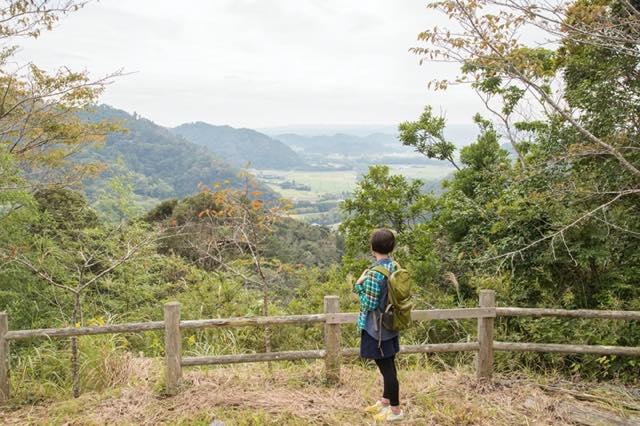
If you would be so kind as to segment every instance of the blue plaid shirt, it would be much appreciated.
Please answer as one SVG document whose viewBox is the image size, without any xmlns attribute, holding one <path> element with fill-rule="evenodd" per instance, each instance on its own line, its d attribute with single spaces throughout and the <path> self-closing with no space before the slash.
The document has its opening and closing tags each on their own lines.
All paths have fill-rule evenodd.
<svg viewBox="0 0 640 426">
<path fill-rule="evenodd" d="M 359 330 L 365 330 L 366 319 L 368 312 L 378 308 L 380 300 L 381 287 L 385 279 L 384 275 L 376 271 L 369 269 L 363 282 L 354 286 L 353 292 L 358 295 L 360 303 L 360 312 L 358 317 L 357 326 Z M 378 261 L 371 267 L 382 265 L 393 273 L 395 269 L 391 258 L 386 258 Z"/>
</svg>

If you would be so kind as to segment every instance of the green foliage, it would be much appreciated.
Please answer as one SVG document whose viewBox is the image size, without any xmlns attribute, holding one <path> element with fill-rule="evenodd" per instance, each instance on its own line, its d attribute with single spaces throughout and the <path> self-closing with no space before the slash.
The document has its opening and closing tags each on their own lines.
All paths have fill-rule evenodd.
<svg viewBox="0 0 640 426">
<path fill-rule="evenodd" d="M 39 319 L 48 319 L 50 323 L 82 323 L 83 307 L 99 305 L 104 296 L 104 287 L 119 272 L 118 268 L 137 257 L 139 259 L 153 255 L 154 231 L 139 223 L 114 226 L 101 224 L 96 214 L 79 192 L 68 190 L 56 189 L 38 192 L 35 197 L 39 214 L 33 222 L 24 225 L 31 233 L 24 231 L 22 239 L 12 241 L 1 251 L 6 265 L 0 270 L 0 278 L 4 284 L 0 298 L 15 296 L 8 304 L 13 324 L 40 323 Z M 25 280 L 16 282 L 19 277 Z M 52 320 L 52 315 L 58 318 Z"/>
<path fill-rule="evenodd" d="M 25 225 L 35 220 L 38 213 L 33 195 L 29 188 L 29 184 L 17 166 L 15 157 L 8 153 L 0 146 L 0 230 L 0 246 L 6 246 L 13 241 L 17 241 L 25 237 L 26 227 Z"/>
<path fill-rule="evenodd" d="M 339 236 L 325 227 L 306 224 L 286 217 L 280 217 L 272 224 L 272 231 L 267 237 L 264 243 L 264 257 L 274 259 L 283 264 L 310 266 L 330 266 L 340 259 Z M 217 203 L 208 193 L 202 193 L 180 200 L 168 200 L 159 204 L 145 215 L 145 220 L 150 223 L 159 223 L 166 227 L 177 226 L 193 226 L 199 223 L 205 223 L 208 219 L 202 216 L 202 212 L 219 212 L 221 208 L 221 203 Z M 186 236 L 167 239 L 161 245 L 161 251 L 178 254 L 189 260 L 196 261 L 201 255 L 184 240 L 195 238 L 186 234 Z"/>
<path fill-rule="evenodd" d="M 345 216 L 340 228 L 345 234 L 345 261 L 347 265 L 363 255 L 370 253 L 369 240 L 371 233 L 374 229 L 383 227 L 392 229 L 397 233 L 396 237 L 399 257 L 416 251 L 412 243 L 420 232 L 415 230 L 428 218 L 428 214 L 433 205 L 433 198 L 422 193 L 422 184 L 420 180 L 409 181 L 401 175 L 390 175 L 389 166 L 372 166 L 359 183 L 355 190 L 352 198 L 346 200 L 340 205 Z"/>
<path fill-rule="evenodd" d="M 446 119 L 442 116 L 434 116 L 431 107 L 427 106 L 417 121 L 413 122 L 404 122 L 399 125 L 399 138 L 403 145 L 414 147 L 416 151 L 431 159 L 445 160 L 450 162 L 457 168 L 456 164 L 453 158 L 453 154 L 455 150 L 455 145 L 444 137 L 444 130 L 446 123 Z"/>
<path fill-rule="evenodd" d="M 476 143 L 460 152 L 461 168 L 446 185 L 447 191 L 438 200 L 430 224 L 442 274 L 441 283 L 453 282 L 461 300 L 474 299 L 478 288 L 492 288 L 498 291 L 498 300 L 505 305 L 605 309 L 636 309 L 640 295 L 637 288 L 640 221 L 637 198 L 640 167 L 638 89 L 638 52 L 635 48 L 640 21 L 627 2 L 582 0 L 554 5 L 554 18 L 534 11 L 543 10 L 525 2 L 433 1 L 428 8 L 442 12 L 453 25 L 425 31 L 418 36 L 426 45 L 413 50 L 426 58 L 459 61 L 461 77 L 435 83 L 437 88 L 445 88 L 449 82 L 468 82 L 474 87 L 489 110 L 496 115 L 519 160 L 514 166 L 499 146 L 500 137 L 489 123 L 478 118 L 482 133 Z M 511 318 L 499 338 L 525 341 L 604 342 L 617 345 L 638 345 L 638 336 L 624 325 L 597 323 L 587 327 L 575 321 L 530 321 Z M 534 354 L 510 355 L 502 356 L 516 366 L 515 360 L 601 378 L 633 378 L 638 368 L 628 360 L 611 357 L 571 357 Z M 553 50 L 532 43 L 524 30 L 532 26 L 539 28 Z M 444 123 L 427 115 L 426 131 L 437 135 Z M 546 114 L 527 122 L 531 102 L 539 103 Z"/>
<path fill-rule="evenodd" d="M 286 218 L 274 223 L 274 233 L 269 239 L 265 247 L 265 256 L 277 259 L 284 264 L 299 265 L 307 267 L 319 266 L 328 267 L 337 263 L 341 259 L 340 237 L 327 227 L 310 225 L 296 220 Z"/>
<path fill-rule="evenodd" d="M 620 214 L 633 208 L 627 201 L 607 208 L 606 214 L 597 214 L 566 228 L 564 224 L 571 224 L 586 211 L 592 210 L 604 201 L 596 195 L 583 199 L 581 188 L 590 187 L 589 179 L 597 179 L 600 185 L 616 175 L 618 171 L 590 166 L 587 170 L 579 160 L 568 167 L 554 166 L 551 147 L 566 138 L 567 130 L 552 123 L 542 131 L 540 124 L 535 124 L 536 133 L 530 154 L 526 158 L 527 170 L 512 168 L 504 153 L 499 149 L 495 133 L 490 127 L 485 127 L 477 142 L 461 152 L 461 160 L 465 167 L 447 184 L 448 190 L 439 200 L 440 206 L 433 217 L 438 243 L 443 248 L 442 264 L 445 270 L 452 271 L 464 297 L 474 299 L 479 288 L 494 288 L 498 293 L 498 299 L 503 305 L 603 309 L 634 309 L 640 296 L 632 283 L 637 279 L 638 269 L 628 260 L 637 258 L 637 238 L 624 230 L 638 227 Z M 626 345 L 638 337 L 628 333 L 626 327 L 614 328 L 606 324 L 594 324 L 586 328 L 575 322 L 511 320 L 508 327 L 500 329 L 502 340 L 578 343 L 608 342 L 615 345 Z M 505 357 L 512 363 L 517 359 L 530 365 L 541 365 L 568 372 L 578 364 L 582 375 L 601 377 L 631 377 L 637 369 L 625 360 L 612 358 L 604 364 L 595 362 L 596 357 L 568 357 L 530 354 Z M 611 227 L 616 223 L 625 223 L 624 229 Z M 568 147 L 577 142 L 565 139 Z"/>
<path fill-rule="evenodd" d="M 116 164 L 112 165 L 112 169 L 116 169 L 119 171 L 105 182 L 105 187 L 97 196 L 97 200 L 93 203 L 93 207 L 99 212 L 105 222 L 110 223 L 118 223 L 126 220 L 135 218 L 143 212 L 140 203 L 136 200 L 134 193 L 134 174 L 126 169 L 122 158 L 119 158 Z"/>
<path fill-rule="evenodd" d="M 41 215 L 45 219 L 40 232 L 49 232 L 53 231 L 59 235 L 68 234 L 72 235 L 77 231 L 84 229 L 97 227 L 99 224 L 98 217 L 95 211 L 90 207 L 82 194 L 76 191 L 65 189 L 51 189 L 40 191 L 34 195 Z"/>
<path fill-rule="evenodd" d="M 87 196 L 93 202 L 113 193 L 113 189 L 108 186 L 115 181 L 130 187 L 137 202 L 149 204 L 170 197 L 184 197 L 199 192 L 198 184 L 228 181 L 233 188 L 242 188 L 243 181 L 239 176 L 239 170 L 227 164 L 213 154 L 206 148 L 187 141 L 151 121 L 104 105 L 85 111 L 81 118 L 88 123 L 107 121 L 118 123 L 127 132 L 121 133 L 110 133 L 103 145 L 80 153 L 77 158 L 82 163 L 102 163 L 108 165 L 107 170 L 98 177 L 85 181 Z M 258 189 L 265 193 L 266 198 L 272 198 L 272 191 L 258 184 Z M 112 207 L 101 203 L 108 215 Z"/>
</svg>

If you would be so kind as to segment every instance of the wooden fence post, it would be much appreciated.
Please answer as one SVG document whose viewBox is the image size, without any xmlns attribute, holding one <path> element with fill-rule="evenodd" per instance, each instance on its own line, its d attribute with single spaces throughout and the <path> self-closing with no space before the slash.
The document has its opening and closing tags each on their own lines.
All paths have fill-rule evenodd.
<svg viewBox="0 0 640 426">
<path fill-rule="evenodd" d="M 176 395 L 180 381 L 182 376 L 181 363 L 181 343 L 180 320 L 180 304 L 177 302 L 171 302 L 164 305 L 165 339 L 165 379 L 166 393 L 169 395 Z"/>
<path fill-rule="evenodd" d="M 6 402 L 10 396 L 9 366 L 9 342 L 4 337 L 8 330 L 8 315 L 4 312 L 0 312 L 0 403 Z"/>
<path fill-rule="evenodd" d="M 324 313 L 328 315 L 324 328 L 325 348 L 325 378 L 328 383 L 334 384 L 339 382 L 340 378 L 341 350 L 340 345 L 341 331 L 340 324 L 331 319 L 330 314 L 339 313 L 339 300 L 338 296 L 324 296 Z"/>
<path fill-rule="evenodd" d="M 491 379 L 493 370 L 493 334 L 494 318 L 481 318 L 478 318 L 478 334 L 479 350 L 477 356 L 477 377 L 483 379 Z M 495 290 L 480 290 L 479 304 L 481 308 L 495 308 Z"/>
</svg>

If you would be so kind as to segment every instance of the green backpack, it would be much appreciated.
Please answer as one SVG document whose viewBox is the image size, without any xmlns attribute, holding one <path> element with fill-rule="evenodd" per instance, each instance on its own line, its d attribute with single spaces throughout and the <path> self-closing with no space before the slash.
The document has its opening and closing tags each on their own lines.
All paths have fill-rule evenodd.
<svg viewBox="0 0 640 426">
<path fill-rule="evenodd" d="M 397 262 L 393 262 L 397 270 L 392 273 L 382 265 L 375 266 L 372 270 L 381 273 L 387 280 L 388 294 L 387 301 L 387 305 L 379 308 L 382 314 L 382 325 L 387 329 L 391 331 L 400 331 L 408 328 L 411 324 L 411 311 L 413 306 L 411 300 L 411 280 L 409 272 L 401 267 Z"/>
</svg>

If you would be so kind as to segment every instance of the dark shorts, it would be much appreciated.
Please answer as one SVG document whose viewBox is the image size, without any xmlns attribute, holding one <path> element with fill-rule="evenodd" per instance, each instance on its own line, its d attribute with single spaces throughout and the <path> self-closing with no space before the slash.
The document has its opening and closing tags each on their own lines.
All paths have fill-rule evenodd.
<svg viewBox="0 0 640 426">
<path fill-rule="evenodd" d="M 365 330 L 361 330 L 360 357 L 368 359 L 380 359 L 394 356 L 400 349 L 398 336 L 392 338 L 381 342 L 380 349 L 378 346 L 378 340 L 369 335 Z"/>
</svg>

